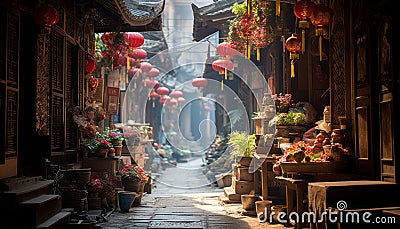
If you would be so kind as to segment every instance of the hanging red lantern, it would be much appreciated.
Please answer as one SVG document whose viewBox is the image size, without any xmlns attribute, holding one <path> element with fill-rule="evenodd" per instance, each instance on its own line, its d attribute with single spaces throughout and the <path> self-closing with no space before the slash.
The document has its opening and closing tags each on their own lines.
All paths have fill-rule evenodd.
<svg viewBox="0 0 400 229">
<path fill-rule="evenodd" d="M 128 42 L 130 48 L 133 49 L 137 48 L 143 45 L 144 43 L 144 37 L 141 33 L 135 32 L 128 32 L 130 33 L 126 33 L 126 39 Z"/>
<path fill-rule="evenodd" d="M 229 42 L 223 42 L 217 45 L 216 52 L 217 50 L 218 54 L 224 57 L 230 58 L 236 55 L 237 53 L 237 51 L 235 49 L 235 45 L 233 43 Z"/>
<path fill-rule="evenodd" d="M 148 73 L 153 67 L 150 63 L 146 62 L 142 62 L 140 66 L 141 72 L 146 73 Z"/>
<path fill-rule="evenodd" d="M 152 88 L 156 86 L 158 83 L 159 82 L 154 80 L 148 79 L 147 79 L 143 80 L 144 87 L 145 86 L 149 88 Z"/>
<path fill-rule="evenodd" d="M 316 28 L 315 30 L 316 34 L 319 38 L 319 47 L 320 61 L 322 61 L 322 40 L 323 36 L 326 36 L 328 32 L 325 26 L 329 25 L 330 22 L 332 17 L 332 10 L 328 7 L 323 4 L 318 4 L 317 3 L 316 8 L 310 18 L 310 19 L 312 23 Z"/>
<path fill-rule="evenodd" d="M 179 104 L 184 104 L 186 101 L 186 99 L 182 97 L 180 97 L 177 99 Z"/>
<path fill-rule="evenodd" d="M 159 95 L 164 96 L 168 94 L 169 93 L 169 89 L 166 87 L 160 87 L 156 89 L 156 91 Z"/>
<path fill-rule="evenodd" d="M 152 100 L 152 105 L 154 109 L 155 106 L 155 100 L 159 95 L 159 94 L 153 91 L 153 92 L 150 93 L 150 97 Z"/>
<path fill-rule="evenodd" d="M 169 98 L 171 99 L 167 100 L 168 105 L 175 106 L 173 105 L 178 105 L 178 103 L 177 99 L 173 98 Z"/>
<path fill-rule="evenodd" d="M 58 23 L 60 18 L 60 16 L 58 12 L 52 5 L 48 4 L 43 4 L 45 5 L 42 5 L 35 11 L 34 16 L 35 20 L 38 24 L 50 27 Z"/>
<path fill-rule="evenodd" d="M 109 44 L 111 39 L 110 34 L 111 33 L 103 33 L 101 36 L 101 40 L 107 47 Z"/>
<path fill-rule="evenodd" d="M 146 58 L 147 56 L 147 52 L 145 50 L 141 49 L 135 49 L 133 50 L 128 55 L 132 58 L 134 58 L 136 60 L 142 60 Z"/>
<path fill-rule="evenodd" d="M 228 70 L 230 71 L 232 70 L 234 66 L 232 61 L 225 59 L 218 59 L 212 63 L 212 67 L 214 70 L 219 72 L 219 74 L 223 74 L 224 76 L 221 83 L 221 90 L 225 89 L 224 88 L 224 77 L 226 81 L 227 80 Z"/>
<path fill-rule="evenodd" d="M 288 51 L 290 52 L 291 66 L 291 76 L 292 78 L 295 77 L 294 68 L 294 63 L 296 59 L 299 59 L 299 52 L 301 52 L 301 40 L 298 34 L 292 34 L 292 36 L 287 39 L 286 42 L 285 46 Z"/>
<path fill-rule="evenodd" d="M 165 105 L 170 99 L 170 97 L 166 95 L 162 96 L 159 98 L 159 103 L 163 105 Z"/>
<path fill-rule="evenodd" d="M 172 97 L 176 99 L 184 95 L 183 94 L 181 91 L 177 90 L 174 90 L 176 91 L 172 91 L 170 94 L 170 97 Z"/>
<path fill-rule="evenodd" d="M 92 74 L 90 73 L 93 73 L 96 69 L 96 65 L 97 67 L 96 61 L 92 59 L 86 59 L 85 62 L 85 69 L 86 73 Z"/>
<path fill-rule="evenodd" d="M 159 76 L 160 72 L 158 69 L 153 67 L 153 68 L 148 71 L 147 74 L 149 77 L 154 78 L 158 76 Z"/>
<path fill-rule="evenodd" d="M 316 5 L 310 0 L 302 0 L 298 2 L 297 2 L 294 7 L 294 13 L 296 17 L 300 19 L 299 24 L 299 28 L 303 29 L 302 30 L 302 53 L 306 52 L 305 51 L 305 29 L 309 28 L 309 24 L 308 20 L 316 9 Z"/>
<path fill-rule="evenodd" d="M 203 89 L 208 83 L 207 79 L 202 77 L 203 76 L 200 76 L 192 80 L 192 86 L 197 87 L 199 88 L 201 96 L 202 98 Z"/>
<path fill-rule="evenodd" d="M 211 111 L 211 107 L 210 106 L 206 104 L 205 106 L 204 104 L 204 108 L 207 112 Z"/>
</svg>

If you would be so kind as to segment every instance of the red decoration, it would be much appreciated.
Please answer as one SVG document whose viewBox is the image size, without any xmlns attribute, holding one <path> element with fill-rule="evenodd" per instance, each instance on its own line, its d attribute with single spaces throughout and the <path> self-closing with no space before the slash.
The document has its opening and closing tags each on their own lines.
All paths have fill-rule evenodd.
<svg viewBox="0 0 400 229">
<path fill-rule="evenodd" d="M 232 70 L 234 66 L 232 61 L 224 59 L 218 59 L 212 63 L 212 68 L 216 71 L 217 71 L 221 74 L 223 74 L 225 70 L 225 69 L 230 70 Z"/>
<path fill-rule="evenodd" d="M 166 95 L 165 96 L 161 96 L 159 99 L 159 103 L 163 105 L 167 103 L 166 102 L 170 100 L 170 97 Z"/>
<path fill-rule="evenodd" d="M 36 22 L 41 25 L 49 26 L 49 27 L 54 25 L 58 23 L 60 18 L 60 16 L 58 12 L 52 5 L 46 4 L 44 5 L 42 5 L 35 11 L 34 16 Z"/>
<path fill-rule="evenodd" d="M 204 105 L 204 109 L 207 111 L 211 111 L 211 107 L 208 105 Z"/>
<path fill-rule="evenodd" d="M 92 91 L 96 91 L 97 87 L 98 87 L 99 83 L 98 79 L 94 77 L 90 78 L 88 82 L 88 86 L 91 92 Z"/>
<path fill-rule="evenodd" d="M 180 97 L 177 99 L 179 104 L 182 104 L 186 102 L 186 99 L 182 97 Z"/>
<path fill-rule="evenodd" d="M 96 61 L 92 59 L 86 59 L 85 62 L 85 70 L 87 73 L 91 73 L 95 71 L 96 69 L 96 65 L 97 67 Z"/>
<path fill-rule="evenodd" d="M 158 69 L 153 67 L 153 68 L 148 71 L 147 74 L 148 76 L 153 78 L 159 76 L 160 72 Z"/>
<path fill-rule="evenodd" d="M 307 20 L 312 14 L 316 7 L 316 5 L 310 0 L 301 0 L 295 4 L 294 9 L 294 13 L 296 17 L 303 20 Z"/>
<path fill-rule="evenodd" d="M 165 87 L 160 87 L 156 89 L 156 91 L 158 94 L 164 96 L 162 95 L 167 95 L 169 93 L 169 89 Z"/>
<path fill-rule="evenodd" d="M 182 96 L 184 94 L 180 91 L 176 90 L 172 92 L 171 91 L 170 96 L 177 99 L 178 98 Z"/>
<path fill-rule="evenodd" d="M 171 98 L 167 101 L 169 105 L 177 105 L 178 103 L 178 102 L 175 98 Z"/>
<path fill-rule="evenodd" d="M 151 92 L 150 95 L 150 96 L 153 100 L 159 96 L 159 94 L 155 92 Z"/>
<path fill-rule="evenodd" d="M 229 42 L 223 42 L 219 44 L 216 49 L 219 54 L 219 55 L 230 58 L 231 57 L 236 55 L 237 53 L 237 51 L 235 49 L 235 45 L 233 43 Z"/>
<path fill-rule="evenodd" d="M 332 17 L 332 10 L 328 7 L 323 4 L 318 4 L 317 3 L 316 8 L 310 18 L 310 19 L 312 23 L 316 28 L 315 33 L 316 31 L 316 36 L 320 37 L 319 38 L 319 49 L 320 61 L 322 61 L 322 37 L 326 35 L 327 35 L 327 31 L 325 27 L 323 26 L 329 25 L 330 22 Z"/>
<path fill-rule="evenodd" d="M 134 49 L 131 53 L 127 54 L 132 58 L 133 58 L 137 60 L 142 60 L 146 58 L 147 56 L 147 52 L 145 50 L 141 49 Z"/>
<path fill-rule="evenodd" d="M 201 77 L 196 78 L 192 80 L 192 85 L 195 87 L 201 88 L 205 87 L 208 83 L 207 79 L 200 76 Z"/>
<path fill-rule="evenodd" d="M 143 84 L 147 87 L 151 88 L 155 87 L 158 83 L 158 81 L 147 79 L 146 78 L 143 82 Z"/>
<path fill-rule="evenodd" d="M 317 27 L 324 26 L 328 25 L 330 23 L 332 15 L 332 10 L 328 7 L 323 4 L 318 4 L 317 3 L 316 8 L 310 18 L 311 21 L 313 25 Z"/>
<path fill-rule="evenodd" d="M 141 34 L 137 32 L 130 32 L 126 34 L 126 39 L 128 42 L 130 48 L 134 49 L 139 47 L 143 45 L 144 43 L 144 36 Z"/>
<path fill-rule="evenodd" d="M 147 73 L 153 68 L 151 64 L 147 62 L 142 62 L 140 66 L 140 68 L 143 73 Z"/>
<path fill-rule="evenodd" d="M 140 71 L 139 70 L 138 68 L 131 68 L 133 69 L 129 69 L 128 72 L 128 76 L 132 77 L 136 77 L 137 78 L 139 74 L 136 74 Z"/>
<path fill-rule="evenodd" d="M 291 76 L 292 78 L 295 77 L 294 68 L 294 63 L 296 59 L 299 59 L 299 55 L 298 53 L 302 51 L 301 40 L 298 34 L 292 34 L 292 36 L 287 39 L 286 42 L 285 46 L 288 51 L 290 52 L 291 66 Z"/>
<path fill-rule="evenodd" d="M 294 7 L 294 13 L 296 17 L 300 19 L 299 24 L 299 28 L 303 29 L 302 30 L 302 53 L 306 52 L 305 51 L 305 37 L 306 37 L 305 33 L 305 29 L 310 27 L 309 26 L 309 22 L 307 21 L 311 16 L 315 10 L 316 9 L 316 5 L 310 0 L 302 0 L 298 2 L 297 2 Z"/>
</svg>

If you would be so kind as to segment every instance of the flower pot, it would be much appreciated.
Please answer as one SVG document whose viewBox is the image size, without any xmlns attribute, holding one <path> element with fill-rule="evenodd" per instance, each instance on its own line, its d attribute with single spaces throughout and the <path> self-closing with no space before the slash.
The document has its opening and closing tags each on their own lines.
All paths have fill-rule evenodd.
<svg viewBox="0 0 400 229">
<path fill-rule="evenodd" d="M 121 212 L 129 212 L 130 207 L 131 209 L 132 203 L 133 203 L 135 199 L 137 194 L 134 192 L 124 191 L 120 191 L 119 193 L 118 191 L 119 207 L 121 210 Z"/>
<path fill-rule="evenodd" d="M 104 148 L 99 148 L 97 149 L 96 150 L 96 156 L 104 158 L 106 158 L 108 153 L 108 148 L 102 149 Z"/>
<path fill-rule="evenodd" d="M 122 154 L 122 145 L 118 145 L 120 146 L 114 146 L 115 150 L 115 156 L 121 156 Z"/>
<path fill-rule="evenodd" d="M 144 192 L 144 188 L 145 182 L 133 181 L 127 180 L 122 182 L 124 187 L 125 192 L 126 191 L 130 191 L 139 193 L 143 193 Z"/>
<path fill-rule="evenodd" d="M 252 157 L 236 156 L 235 160 L 237 161 L 235 162 L 243 166 L 249 167 L 251 164 L 252 159 L 253 159 Z"/>
</svg>

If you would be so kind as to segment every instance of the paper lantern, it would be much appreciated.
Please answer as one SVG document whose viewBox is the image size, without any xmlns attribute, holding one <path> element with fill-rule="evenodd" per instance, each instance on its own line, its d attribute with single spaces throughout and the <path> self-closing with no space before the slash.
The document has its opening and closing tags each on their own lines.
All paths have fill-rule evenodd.
<svg viewBox="0 0 400 229">
<path fill-rule="evenodd" d="M 285 45 L 286 49 L 290 52 L 291 66 L 291 76 L 292 78 L 295 77 L 294 68 L 294 64 L 295 60 L 299 59 L 299 54 L 297 53 L 301 52 L 301 38 L 296 34 L 292 34 L 292 36 L 287 39 Z"/>
<path fill-rule="evenodd" d="M 89 74 L 94 72 L 96 69 L 97 65 L 95 60 L 91 59 L 86 59 L 85 62 L 85 69 L 86 73 L 90 73 Z"/>
<path fill-rule="evenodd" d="M 153 91 L 153 92 L 150 93 L 150 98 L 151 98 L 153 102 L 152 103 L 153 109 L 155 106 L 155 100 L 159 95 L 159 94 Z"/>
<path fill-rule="evenodd" d="M 216 49 L 216 50 L 221 56 L 229 58 L 234 56 L 238 53 L 237 52 L 235 49 L 235 45 L 233 43 L 229 42 L 223 42 L 219 44 L 218 45 Z"/>
<path fill-rule="evenodd" d="M 165 96 L 161 96 L 159 99 L 159 103 L 163 105 L 165 105 L 170 99 L 170 97 L 166 95 Z"/>
<path fill-rule="evenodd" d="M 164 96 L 168 94 L 169 93 L 169 89 L 166 87 L 160 87 L 156 89 L 156 91 L 159 95 Z"/>
<path fill-rule="evenodd" d="M 134 58 L 136 60 L 142 60 L 146 58 L 147 56 L 147 52 L 145 50 L 141 49 L 135 49 L 133 50 L 128 55 L 132 58 Z"/>
<path fill-rule="evenodd" d="M 173 90 L 170 94 L 170 97 L 176 98 L 176 99 L 182 96 L 184 94 L 180 91 L 176 90 L 174 92 Z"/>
<path fill-rule="evenodd" d="M 153 68 L 148 71 L 147 74 L 149 77 L 153 78 L 159 76 L 160 72 L 158 69 L 153 67 Z"/>
<path fill-rule="evenodd" d="M 44 4 L 46 5 L 42 5 L 35 11 L 34 16 L 35 21 L 40 25 L 44 25 L 45 26 L 50 27 L 58 23 L 60 18 L 60 16 L 58 12 L 53 6 L 49 4 Z"/>
<path fill-rule="evenodd" d="M 296 17 L 300 19 L 299 24 L 299 28 L 303 29 L 302 30 L 302 53 L 306 52 L 305 51 L 305 29 L 309 28 L 309 24 L 308 20 L 316 9 L 316 5 L 310 0 L 302 0 L 298 2 L 297 2 L 294 7 L 294 13 Z"/>
<path fill-rule="evenodd" d="M 202 98 L 203 89 L 208 83 L 207 79 L 202 77 L 203 76 L 200 76 L 192 80 L 192 86 L 197 87 L 199 88 L 201 96 Z"/>
<path fill-rule="evenodd" d="M 310 18 L 310 19 L 312 23 L 316 28 L 315 30 L 316 34 L 319 38 L 319 49 L 320 61 L 322 61 L 322 38 L 327 35 L 327 30 L 325 26 L 329 25 L 330 22 L 332 17 L 332 10 L 328 7 L 323 4 L 318 4 L 317 3 L 316 8 Z"/>
<path fill-rule="evenodd" d="M 179 104 L 184 104 L 186 101 L 186 99 L 182 97 L 180 97 L 177 99 Z"/>
<path fill-rule="evenodd" d="M 146 62 L 142 62 L 140 65 L 140 68 L 143 73 L 148 73 L 153 67 L 150 63 Z"/>
<path fill-rule="evenodd" d="M 133 49 L 137 48 L 143 45 L 144 43 L 144 36 L 141 34 L 137 32 L 130 32 L 126 33 L 126 39 L 128 42 L 130 48 Z"/>
</svg>

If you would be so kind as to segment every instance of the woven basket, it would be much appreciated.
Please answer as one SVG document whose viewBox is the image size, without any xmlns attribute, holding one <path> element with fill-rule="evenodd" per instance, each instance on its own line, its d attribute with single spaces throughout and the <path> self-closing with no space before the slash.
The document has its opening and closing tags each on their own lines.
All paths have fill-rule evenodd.
<svg viewBox="0 0 400 229">
<path fill-rule="evenodd" d="M 346 163 L 342 161 L 335 161 L 331 162 L 317 162 L 301 163 L 285 162 L 281 163 L 282 172 L 285 173 L 326 173 L 343 172 L 347 170 L 348 168 L 348 163 Z"/>
</svg>

